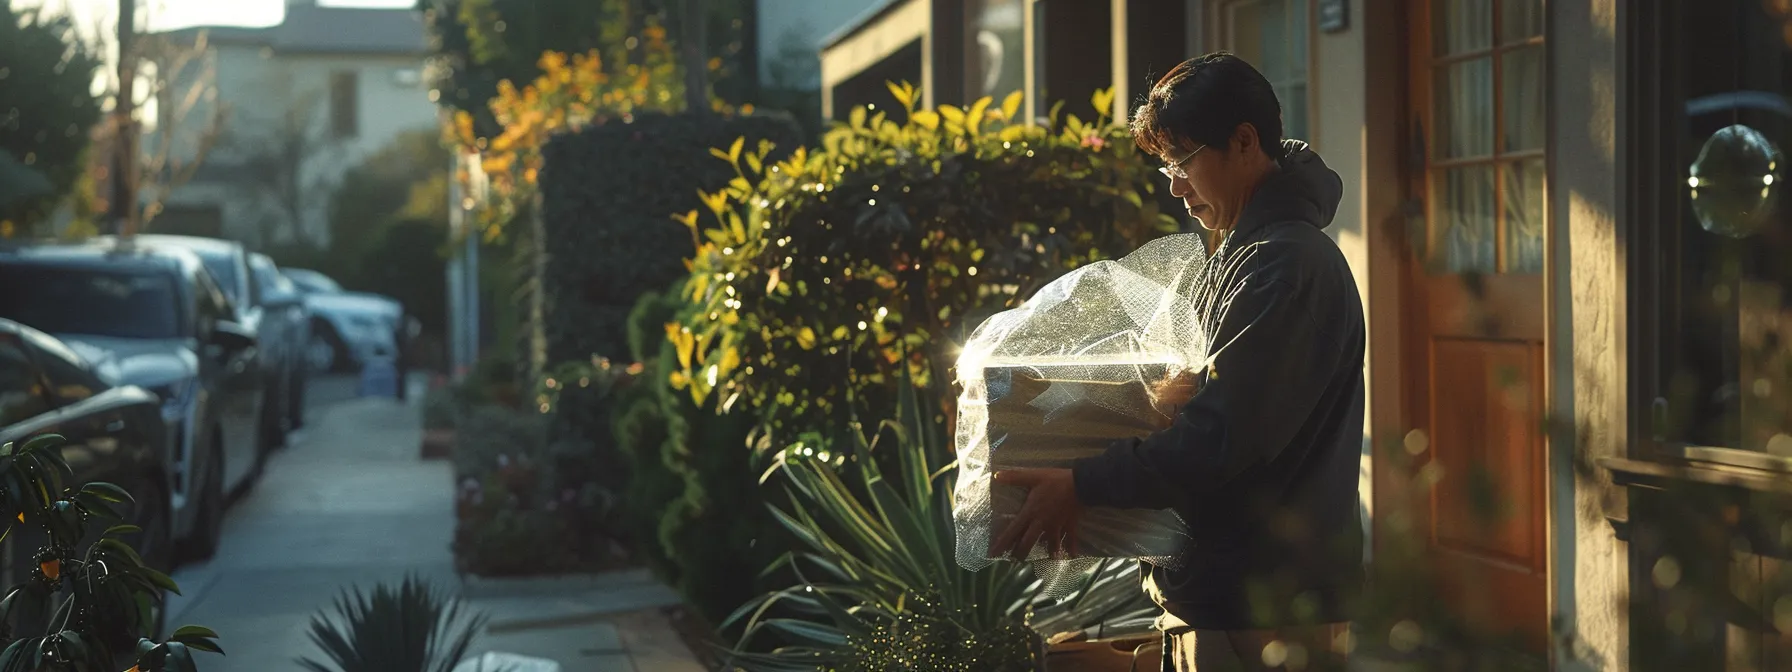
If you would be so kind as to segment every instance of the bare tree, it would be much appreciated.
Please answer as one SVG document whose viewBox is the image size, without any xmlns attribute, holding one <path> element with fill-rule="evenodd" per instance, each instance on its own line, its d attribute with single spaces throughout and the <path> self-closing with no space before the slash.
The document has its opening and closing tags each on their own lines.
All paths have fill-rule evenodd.
<svg viewBox="0 0 1792 672">
<path fill-rule="evenodd" d="M 148 229 L 173 192 L 189 182 L 208 157 L 224 132 L 229 109 L 218 97 L 215 61 L 208 56 L 206 35 L 201 31 L 190 44 L 157 36 L 141 36 L 136 44 L 143 64 L 153 75 L 140 79 L 145 99 L 155 101 L 156 117 L 153 128 L 143 131 L 143 146 L 146 150 L 139 164 L 136 189 L 141 210 L 127 224 L 126 234 Z"/>
</svg>

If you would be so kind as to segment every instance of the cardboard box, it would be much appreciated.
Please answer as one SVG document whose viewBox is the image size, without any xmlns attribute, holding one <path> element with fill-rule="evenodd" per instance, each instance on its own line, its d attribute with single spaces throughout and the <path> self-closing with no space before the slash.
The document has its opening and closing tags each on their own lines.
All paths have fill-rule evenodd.
<svg viewBox="0 0 1792 672">
<path fill-rule="evenodd" d="M 1194 393 L 1193 377 L 1177 377 L 1175 365 L 1159 362 L 1047 362 L 1041 363 L 1006 363 L 984 369 L 991 471 L 1021 468 L 1068 468 L 1076 459 L 1104 452 L 1115 440 L 1146 436 L 1169 425 L 1177 407 Z M 1185 540 L 1181 520 L 1169 511 L 1087 508 L 1079 526 L 1079 557 L 1100 558 L 1162 557 L 1178 554 Z M 991 540 L 997 539 L 1025 501 L 1025 490 L 991 484 Z"/>
</svg>

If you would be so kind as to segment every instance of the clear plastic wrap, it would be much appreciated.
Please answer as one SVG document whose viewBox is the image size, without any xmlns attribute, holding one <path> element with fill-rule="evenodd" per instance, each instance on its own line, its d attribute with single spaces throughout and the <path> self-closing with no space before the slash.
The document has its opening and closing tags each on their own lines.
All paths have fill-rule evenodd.
<svg viewBox="0 0 1792 672">
<path fill-rule="evenodd" d="M 955 438 L 958 461 L 954 503 L 958 562 L 975 571 L 992 564 L 988 546 L 1024 502 L 1025 492 L 992 484 L 992 473 L 1005 468 L 1068 467 L 1077 458 L 1102 452 L 1116 439 L 1144 436 L 1169 425 L 1176 409 L 1192 395 L 1207 360 L 1216 288 L 1203 240 L 1199 234 L 1177 234 L 1157 239 L 1119 260 L 1100 262 L 1075 270 L 1046 286 L 1018 307 L 992 316 L 974 331 L 958 360 L 956 372 L 961 389 Z M 1027 555 L 1048 593 L 1063 594 L 1077 577 L 1103 558 L 1136 558 L 1162 565 L 1172 564 L 1187 538 L 1186 526 L 1174 511 L 1090 509 L 1079 522 L 1077 558 L 1049 557 L 1042 542 Z"/>
</svg>

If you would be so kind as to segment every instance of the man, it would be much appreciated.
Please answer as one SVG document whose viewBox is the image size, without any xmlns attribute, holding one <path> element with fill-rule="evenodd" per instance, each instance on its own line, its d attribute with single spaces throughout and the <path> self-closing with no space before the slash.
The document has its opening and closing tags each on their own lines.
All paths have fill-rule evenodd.
<svg viewBox="0 0 1792 672">
<path fill-rule="evenodd" d="M 1021 555 L 1043 542 L 1052 553 L 1073 552 L 1075 525 L 1084 507 L 1175 509 L 1188 524 L 1192 540 L 1173 569 L 1146 566 L 1145 589 L 1164 611 L 1157 624 L 1165 632 L 1165 671 L 1225 672 L 1234 670 L 1341 669 L 1350 607 L 1361 591 L 1362 532 L 1358 515 L 1358 477 L 1364 415 L 1365 331 L 1360 297 L 1348 263 L 1322 229 L 1330 224 L 1341 199 L 1342 181 L 1303 142 L 1281 139 L 1280 105 L 1268 81 L 1250 65 L 1229 53 L 1214 53 L 1182 63 L 1157 82 L 1130 126 L 1138 147 L 1162 160 L 1174 194 L 1217 239 L 1218 295 L 1230 297 L 1223 312 L 1205 317 L 1217 348 L 1194 395 L 1181 405 L 1171 426 L 1146 438 L 1121 441 L 1067 469 L 1031 469 L 1000 472 L 995 479 L 1030 490 L 1019 516 L 992 545 L 995 553 Z"/>
</svg>

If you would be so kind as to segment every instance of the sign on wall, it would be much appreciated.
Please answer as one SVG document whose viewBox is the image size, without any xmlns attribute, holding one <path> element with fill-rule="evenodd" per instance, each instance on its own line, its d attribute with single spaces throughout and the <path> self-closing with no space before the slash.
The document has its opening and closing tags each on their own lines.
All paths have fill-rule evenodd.
<svg viewBox="0 0 1792 672">
<path fill-rule="evenodd" d="M 1323 32 L 1330 33 L 1344 30 L 1348 27 L 1349 5 L 1348 0 L 1318 0 L 1318 27 Z"/>
</svg>

